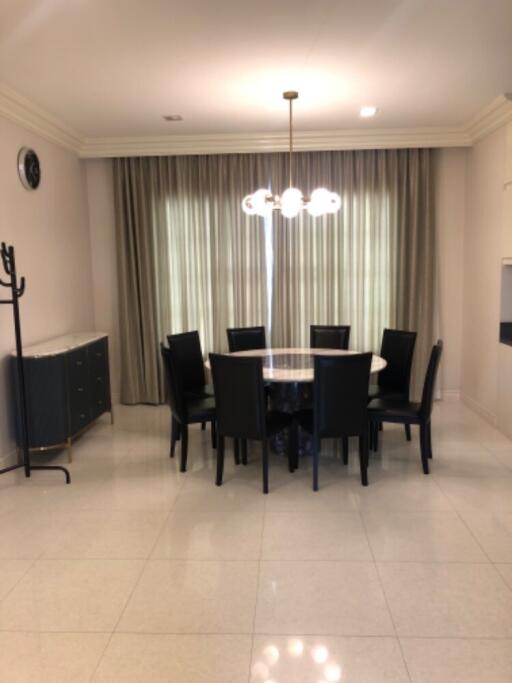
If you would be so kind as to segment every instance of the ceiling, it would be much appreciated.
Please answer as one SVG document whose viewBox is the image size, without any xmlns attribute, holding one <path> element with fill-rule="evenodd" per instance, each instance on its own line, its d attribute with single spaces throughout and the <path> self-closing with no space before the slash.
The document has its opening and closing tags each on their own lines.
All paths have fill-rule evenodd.
<svg viewBox="0 0 512 683">
<path fill-rule="evenodd" d="M 512 91 L 512 0 L 284 0 L 14 0 L 0 0 L 0 81 L 59 119 L 84 138 L 267 133 L 287 130 L 287 107 L 280 95 L 284 89 L 298 89 L 301 95 L 293 110 L 298 131 L 363 130 L 464 125 L 483 107 L 500 94 Z M 358 117 L 361 104 L 379 106 L 379 115 L 370 121 Z M 181 114 L 184 120 L 177 123 L 164 122 L 163 114 Z"/>
</svg>

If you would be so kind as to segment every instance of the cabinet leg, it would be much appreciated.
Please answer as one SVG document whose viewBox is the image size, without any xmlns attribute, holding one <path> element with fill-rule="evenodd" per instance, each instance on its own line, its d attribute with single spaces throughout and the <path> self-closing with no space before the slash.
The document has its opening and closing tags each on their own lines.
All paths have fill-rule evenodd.
<svg viewBox="0 0 512 683">
<path fill-rule="evenodd" d="M 66 445 L 68 453 L 68 463 L 72 463 L 73 459 L 72 458 L 72 451 L 71 438 L 68 438 L 66 442 Z"/>
</svg>

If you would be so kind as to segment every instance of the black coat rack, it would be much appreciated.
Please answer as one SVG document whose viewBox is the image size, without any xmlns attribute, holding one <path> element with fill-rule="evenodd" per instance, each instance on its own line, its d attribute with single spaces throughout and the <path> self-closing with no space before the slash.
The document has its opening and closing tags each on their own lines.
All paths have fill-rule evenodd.
<svg viewBox="0 0 512 683">
<path fill-rule="evenodd" d="M 0 286 L 11 289 L 11 298 L 4 300 L 0 300 L 0 304 L 12 305 L 14 322 L 16 345 L 16 365 L 18 385 L 17 397 L 18 419 L 21 439 L 22 455 L 22 462 L 0 470 L 0 475 L 19 468 L 24 468 L 26 477 L 31 477 L 31 470 L 61 470 L 65 475 L 67 485 L 71 481 L 69 472 L 65 467 L 54 465 L 32 465 L 30 459 L 28 424 L 27 414 L 26 391 L 24 373 L 23 354 L 19 308 L 19 299 L 25 292 L 25 278 L 21 277 L 19 285 L 17 279 L 14 247 L 2 242 L 0 251 L 4 270 L 9 279 L 5 282 L 0 278 Z"/>
</svg>

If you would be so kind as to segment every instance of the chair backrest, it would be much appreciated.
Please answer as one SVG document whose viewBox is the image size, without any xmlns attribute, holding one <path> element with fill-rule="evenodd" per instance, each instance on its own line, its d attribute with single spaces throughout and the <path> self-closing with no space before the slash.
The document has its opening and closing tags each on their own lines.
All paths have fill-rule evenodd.
<svg viewBox="0 0 512 683">
<path fill-rule="evenodd" d="M 230 352 L 243 351 L 257 349 L 262 349 L 266 348 L 265 329 L 263 326 L 257 326 L 255 327 L 233 328 L 227 328 L 228 347 Z"/>
<path fill-rule="evenodd" d="M 202 388 L 205 384 L 204 364 L 199 334 L 196 330 L 188 332 L 170 335 L 167 336 L 168 344 L 176 363 L 176 368 L 182 379 L 182 385 L 185 392 L 191 391 Z"/>
<path fill-rule="evenodd" d="M 387 361 L 387 366 L 378 374 L 378 384 L 381 388 L 394 393 L 401 394 L 407 401 L 409 397 L 410 380 L 413 357 L 417 334 L 416 332 L 390 329 L 384 329 L 382 339 L 381 350 L 380 355 Z"/>
<path fill-rule="evenodd" d="M 350 329 L 350 325 L 310 325 L 310 348 L 328 348 L 344 350 L 348 349 L 349 345 Z"/>
<path fill-rule="evenodd" d="M 181 421 L 186 421 L 187 413 L 185 397 L 180 375 L 177 370 L 176 365 L 176 361 L 172 352 L 161 343 L 161 354 L 164 366 L 164 373 L 166 378 L 168 393 L 168 399 L 170 408 L 173 415 Z"/>
<path fill-rule="evenodd" d="M 372 353 L 364 353 L 339 356 L 315 355 L 314 364 L 314 425 L 315 433 L 320 437 L 335 437 L 362 434 L 368 427 L 367 421 L 368 387 L 372 358 Z"/>
<path fill-rule="evenodd" d="M 251 439 L 264 439 L 266 432 L 266 414 L 262 362 L 262 357 L 240 357 L 211 353 L 210 358 L 211 368 L 215 394 L 217 427 L 219 435 Z"/>
<path fill-rule="evenodd" d="M 432 349 L 426 373 L 423 389 L 420 410 L 420 414 L 421 418 L 428 421 L 432 413 L 434 393 L 436 379 L 443 348 L 443 341 L 439 339 Z"/>
</svg>

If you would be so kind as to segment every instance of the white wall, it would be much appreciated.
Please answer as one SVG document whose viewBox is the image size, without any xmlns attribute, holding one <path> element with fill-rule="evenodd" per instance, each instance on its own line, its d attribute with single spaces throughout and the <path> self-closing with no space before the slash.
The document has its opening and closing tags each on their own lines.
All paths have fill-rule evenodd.
<svg viewBox="0 0 512 683">
<path fill-rule="evenodd" d="M 468 152 L 468 172 L 466 202 L 466 218 L 464 261 L 464 284 L 462 366 L 461 390 L 463 399 L 492 423 L 497 424 L 499 352 L 499 329 L 501 262 L 503 247 L 502 241 L 506 140 L 506 128 L 502 127 L 475 144 Z"/>
<path fill-rule="evenodd" d="M 444 341 L 443 358 L 440 368 L 439 386 L 444 397 L 457 396 L 460 390 L 461 374 L 461 352 L 464 256 L 463 252 L 465 220 L 466 171 L 468 151 L 463 148 L 436 149 L 435 156 L 436 233 L 437 258 L 437 320 L 439 336 Z"/>
<path fill-rule="evenodd" d="M 119 402 L 120 394 L 120 363 L 118 305 L 118 293 L 116 259 L 115 222 L 112 167 L 112 162 L 106 158 L 85 161 L 88 193 L 94 300 L 95 328 L 109 334 L 111 381 L 112 398 L 115 404 Z"/>
<path fill-rule="evenodd" d="M 26 293 L 20 301 L 23 338 L 26 344 L 72 331 L 87 331 L 94 328 L 92 281 L 85 176 L 84 164 L 74 155 L 5 120 L 0 117 L 0 239 L 15 246 L 18 272 L 26 277 L 27 284 Z M 14 345 L 11 307 L 0 306 L 0 460 L 11 454 L 15 446 L 13 424 L 10 375 L 8 368 L 8 356 Z M 42 169 L 41 186 L 31 193 L 21 185 L 17 173 L 17 154 L 21 146 L 32 146 L 39 155 Z M 1 297 L 9 290 L 0 289 Z"/>
</svg>

